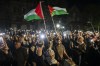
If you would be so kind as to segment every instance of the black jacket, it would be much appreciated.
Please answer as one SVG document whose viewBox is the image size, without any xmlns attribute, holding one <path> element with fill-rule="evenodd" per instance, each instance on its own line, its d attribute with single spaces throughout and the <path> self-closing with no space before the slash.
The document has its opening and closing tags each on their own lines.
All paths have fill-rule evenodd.
<svg viewBox="0 0 100 66">
<path fill-rule="evenodd" d="M 28 55 L 27 54 L 27 50 L 25 48 L 21 47 L 22 48 L 16 49 L 15 50 L 13 54 L 14 61 L 13 66 L 24 66 L 25 62 L 27 59 Z"/>
<path fill-rule="evenodd" d="M 0 52 L 0 66 L 11 66 L 12 62 L 12 54 L 10 52 L 7 54 L 5 54 L 1 49 Z"/>
</svg>

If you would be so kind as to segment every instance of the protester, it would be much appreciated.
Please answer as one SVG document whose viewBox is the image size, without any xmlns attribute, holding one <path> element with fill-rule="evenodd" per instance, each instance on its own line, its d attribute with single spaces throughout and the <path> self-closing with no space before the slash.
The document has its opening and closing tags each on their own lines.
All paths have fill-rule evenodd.
<svg viewBox="0 0 100 66">
<path fill-rule="evenodd" d="M 1 60 L 3 63 L 1 64 L 6 64 L 10 66 L 43 66 L 73 66 L 71 65 L 77 66 L 75 65 L 84 66 L 91 66 L 93 65 L 98 66 L 100 65 L 99 60 L 100 62 L 100 35 L 97 33 L 95 33 L 87 31 L 86 32 L 80 31 L 76 31 L 62 32 L 58 31 L 56 32 L 52 31 L 48 31 L 48 32 L 42 30 L 42 31 L 18 30 L 15 31 L 11 30 L 12 31 L 5 32 L 5 36 L 4 37 L 6 38 L 5 42 L 7 42 L 7 47 L 8 45 L 9 50 L 7 49 L 4 51 L 2 46 L 6 46 L 1 44 L 5 44 L 3 43 L 0 44 L 0 62 Z M 2 61 L 2 58 L 5 57 L 5 59 L 8 59 L 8 55 L 10 60 Z M 11 60 L 12 58 L 12 61 L 10 61 Z M 13 65 L 12 63 L 13 61 Z M 9 54 L 6 54 L 7 53 Z M 9 65 L 8 63 L 9 62 Z"/>
<path fill-rule="evenodd" d="M 13 66 L 25 66 L 26 64 L 28 55 L 27 54 L 27 50 L 26 49 L 22 47 L 20 42 L 15 42 L 15 49 L 13 53 L 13 60 L 14 58 Z"/>
<path fill-rule="evenodd" d="M 48 66 L 59 66 L 59 62 L 55 59 L 55 53 L 52 47 L 53 45 L 53 41 L 49 41 L 49 44 L 46 52 L 45 53 L 46 60 L 48 64 Z"/>
<path fill-rule="evenodd" d="M 46 66 L 45 62 L 44 61 L 44 56 L 43 58 L 44 54 L 43 54 L 44 42 L 42 40 L 38 40 L 37 43 L 36 48 L 36 52 L 34 56 L 35 56 L 35 60 L 36 66 Z"/>
<path fill-rule="evenodd" d="M 56 54 L 55 56 L 57 60 L 60 64 L 60 66 L 65 66 L 64 63 L 65 59 L 64 61 L 65 57 L 66 59 L 70 59 L 71 61 L 71 59 L 66 52 L 65 48 L 62 43 L 61 40 L 58 39 L 58 43 L 54 48 L 54 50 Z"/>
</svg>

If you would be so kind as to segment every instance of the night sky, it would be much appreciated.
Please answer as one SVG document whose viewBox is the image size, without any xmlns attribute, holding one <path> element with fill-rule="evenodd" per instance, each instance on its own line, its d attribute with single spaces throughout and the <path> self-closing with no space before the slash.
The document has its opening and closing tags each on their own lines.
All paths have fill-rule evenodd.
<svg viewBox="0 0 100 66">
<path fill-rule="evenodd" d="M 45 1 L 46 2 L 46 4 L 52 5 L 52 6 L 59 6 L 59 7 L 64 7 L 70 9 L 71 7 L 76 6 L 79 10 L 84 10 L 84 8 L 86 8 L 88 5 L 96 5 L 96 6 L 100 6 L 100 0 L 0 0 L 0 5 L 3 6 L 5 5 L 7 6 L 9 5 L 9 2 L 13 2 L 13 1 L 19 2 L 23 4 L 23 3 L 30 3 L 31 8 L 35 8 L 39 2 L 39 1 Z M 2 9 L 3 7 L 1 8 L 0 9 Z M 13 5 L 12 5 L 13 8 Z M 97 7 L 99 9 L 99 8 Z M 2 5 L 1 4 L 2 4 Z M 8 4 L 8 5 L 7 4 Z M 20 7 L 19 7 L 20 8 Z"/>
<path fill-rule="evenodd" d="M 89 5 L 96 5 L 100 6 L 100 0 L 0 0 L 0 6 L 5 6 L 3 7 L 7 6 L 10 4 L 8 3 L 14 1 L 19 2 L 23 4 L 24 3 L 30 3 L 31 8 L 32 7 L 35 8 L 39 1 L 44 1 L 48 4 L 52 5 L 53 6 L 58 6 L 68 8 L 70 8 L 76 5 L 80 10 L 81 10 L 88 6 Z M 4 7 L 1 8 L 0 9 L 2 9 Z M 13 5 L 12 4 L 12 6 L 13 6 Z M 31 6 L 31 5 L 32 5 L 33 6 Z M 19 8 L 20 8 L 20 7 L 19 6 Z M 8 4 L 8 5 L 7 5 L 7 4 Z"/>
<path fill-rule="evenodd" d="M 48 5 L 61 7 L 66 8 L 69 13 L 69 15 L 67 16 L 60 16 L 59 18 L 57 17 L 59 19 L 66 20 L 62 22 L 64 22 L 68 24 L 68 23 L 73 24 L 71 23 L 75 24 L 79 24 L 80 25 L 87 22 L 89 18 L 92 19 L 93 23 L 95 24 L 99 24 L 100 22 L 100 0 L 0 0 L 0 23 L 9 24 L 16 23 L 20 23 L 18 24 L 22 23 L 26 23 L 28 22 L 23 19 L 23 15 L 30 11 L 32 9 L 36 8 L 37 4 L 38 6 L 39 1 L 45 1 L 43 2 L 47 5 L 43 5 L 45 6 Z M 47 21 L 52 21 L 48 19 L 51 17 L 49 16 L 48 15 L 49 11 L 46 15 L 47 15 L 47 19 L 46 21 L 49 23 L 51 23 Z M 76 11 L 75 14 L 76 14 L 73 18 L 74 10 L 75 10 Z M 71 19 L 75 19 L 76 21 L 71 21 Z M 80 19 L 80 21 L 77 21 L 77 17 L 78 18 Z M 46 10 L 47 6 L 46 9 L 44 6 L 44 10 Z M 93 16 L 92 17 L 92 18 L 89 17 Z M 79 18 L 80 17 L 81 15 L 81 18 Z M 56 18 L 55 19 L 56 21 Z"/>
<path fill-rule="evenodd" d="M 80 9 L 81 9 L 87 6 L 88 5 L 96 5 L 100 6 L 100 0 L 42 0 L 41 1 L 45 1 L 49 4 L 56 6 L 69 7 L 69 8 L 75 5 Z M 40 0 L 33 0 L 32 2 L 35 4 L 34 2 L 39 2 Z"/>
</svg>

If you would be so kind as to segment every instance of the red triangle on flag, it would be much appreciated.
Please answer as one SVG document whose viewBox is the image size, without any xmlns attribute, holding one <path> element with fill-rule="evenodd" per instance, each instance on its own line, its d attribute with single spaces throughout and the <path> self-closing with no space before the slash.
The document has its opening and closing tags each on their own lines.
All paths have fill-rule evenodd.
<svg viewBox="0 0 100 66">
<path fill-rule="evenodd" d="M 38 16 L 43 19 L 44 18 L 43 14 L 41 6 L 42 8 L 41 3 L 41 1 L 36 8 L 35 11 Z"/>
<path fill-rule="evenodd" d="M 48 5 L 48 6 L 50 13 L 51 15 L 54 9 L 52 8 L 54 7 L 52 7 Z"/>
</svg>

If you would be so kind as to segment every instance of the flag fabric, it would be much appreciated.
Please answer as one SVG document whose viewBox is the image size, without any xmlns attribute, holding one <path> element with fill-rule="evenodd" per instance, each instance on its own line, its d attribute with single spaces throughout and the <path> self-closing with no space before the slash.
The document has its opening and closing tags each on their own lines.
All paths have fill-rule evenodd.
<svg viewBox="0 0 100 66">
<path fill-rule="evenodd" d="M 34 9 L 33 9 L 26 14 L 24 15 L 24 19 L 28 21 L 30 21 L 36 19 L 37 20 L 45 18 L 44 17 L 42 13 L 41 3 L 39 3 L 37 7 Z"/>
<path fill-rule="evenodd" d="M 53 7 L 49 6 L 48 7 L 51 15 L 54 10 Z"/>
<path fill-rule="evenodd" d="M 35 11 L 40 18 L 44 19 L 43 12 L 41 6 L 42 8 L 41 3 L 41 1 L 36 8 Z"/>
<path fill-rule="evenodd" d="M 55 7 L 48 6 L 51 16 L 57 15 L 61 15 L 68 14 L 65 8 Z"/>
<path fill-rule="evenodd" d="M 42 19 L 35 13 L 35 9 L 33 9 L 30 11 L 25 15 L 24 14 L 24 19 L 28 21 L 30 21 L 36 19 L 37 20 L 38 19 Z"/>
</svg>

